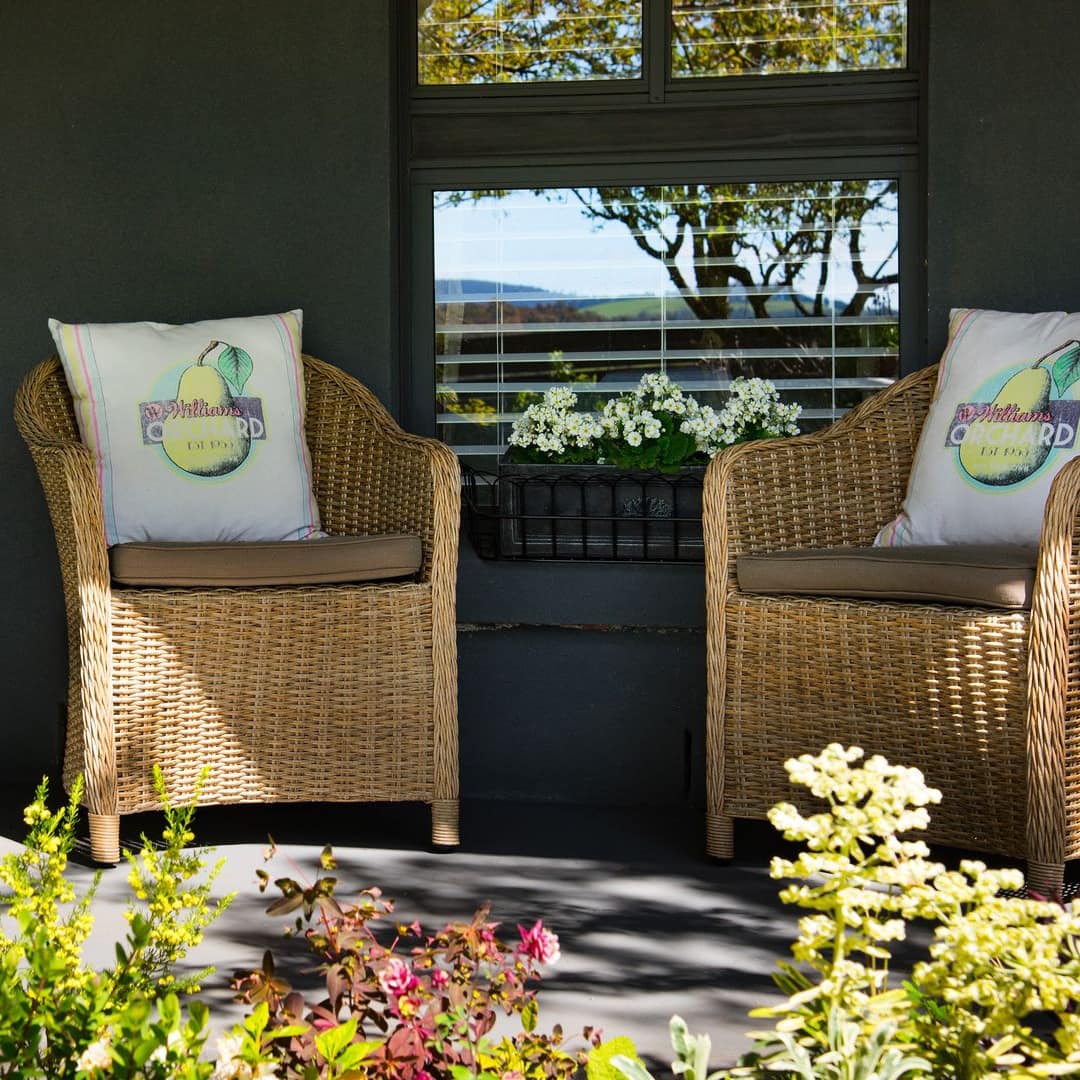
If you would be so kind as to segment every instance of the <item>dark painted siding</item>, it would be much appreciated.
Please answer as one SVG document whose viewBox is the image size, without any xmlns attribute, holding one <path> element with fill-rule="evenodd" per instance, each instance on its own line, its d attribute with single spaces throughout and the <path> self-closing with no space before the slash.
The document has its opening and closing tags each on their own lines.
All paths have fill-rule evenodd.
<svg viewBox="0 0 1080 1080">
<path fill-rule="evenodd" d="M 55 763 L 58 706 L 65 693 L 66 664 L 57 562 L 45 508 L 28 456 L 9 419 L 14 389 L 25 370 L 52 350 L 45 319 L 179 321 L 304 307 L 306 348 L 360 375 L 392 406 L 397 390 L 391 331 L 394 325 L 392 247 L 392 87 L 387 0 L 297 3 L 292 0 L 121 0 L 90 4 L 64 0 L 5 0 L 0 6 L 0 395 L 6 421 L 0 424 L 4 529 L 0 531 L 0 674 L 2 773 L 16 772 L 27 784 Z"/>
<path fill-rule="evenodd" d="M 619 805 L 675 805 L 687 800 L 703 804 L 704 763 L 701 751 L 704 734 L 704 633 L 691 631 L 593 630 L 527 627 L 511 630 L 467 630 L 459 634 L 461 690 L 462 792 L 464 796 Z"/>
<path fill-rule="evenodd" d="M 1070 0 L 933 0 L 930 6 L 930 75 L 928 99 L 929 169 L 928 228 L 929 360 L 937 360 L 945 342 L 949 307 L 985 307 L 1011 311 L 1080 310 L 1080 276 L 1075 255 L 1080 238 L 1080 154 L 1074 134 L 1080 123 L 1080 9 Z"/>
<path fill-rule="evenodd" d="M 0 391 L 7 410 L 22 372 L 51 349 L 45 319 L 185 319 L 305 307 L 307 348 L 364 378 L 393 408 L 399 369 L 393 354 L 395 276 L 389 0 L 296 3 L 285 0 L 112 0 L 108 5 L 46 0 L 10 0 L 0 5 Z M 701 802 L 704 659 L 702 572 L 686 567 L 491 566 L 463 554 L 459 612 L 466 624 L 548 623 L 556 626 L 464 630 L 461 635 L 462 778 L 464 794 L 621 803 Z M 1069 134 L 1078 126 L 1080 23 L 1066 0 L 936 0 L 930 5 L 928 258 L 930 359 L 941 349 L 949 305 L 1079 308 L 1072 251 L 1080 231 L 1080 159 Z M 55 764 L 58 709 L 66 688 L 63 619 L 51 531 L 27 454 L 10 423 L 0 424 L 5 529 L 0 536 L 0 666 L 2 774 L 26 784 Z M 562 629 L 557 624 L 615 624 L 633 630 Z"/>
</svg>

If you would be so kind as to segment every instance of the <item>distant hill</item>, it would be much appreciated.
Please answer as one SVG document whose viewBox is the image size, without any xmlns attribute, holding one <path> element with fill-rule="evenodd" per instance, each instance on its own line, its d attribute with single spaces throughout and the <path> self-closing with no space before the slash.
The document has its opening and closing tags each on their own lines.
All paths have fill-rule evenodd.
<svg viewBox="0 0 1080 1080">
<path fill-rule="evenodd" d="M 602 301 L 544 289 L 526 284 L 501 284 L 501 293 L 517 306 L 525 308 L 550 305 L 579 309 L 581 313 L 599 320 L 623 321 L 631 318 L 660 319 L 662 297 L 616 297 Z M 500 283 L 478 279 L 437 279 L 435 283 L 436 302 L 441 303 L 493 296 L 500 291 Z M 681 296 L 669 295 L 663 298 L 666 319 L 689 320 L 696 317 Z M 789 317 L 799 314 L 790 295 L 776 294 L 769 301 L 769 314 L 774 317 Z M 753 311 L 745 297 L 734 295 L 730 297 L 730 317 L 738 319 L 753 318 Z M 799 299 L 808 309 L 813 303 L 812 298 L 800 295 Z M 512 300 L 517 294 L 530 296 L 528 300 Z M 824 309 L 829 312 L 829 301 Z"/>
<path fill-rule="evenodd" d="M 588 304 L 590 300 L 525 284 L 501 284 L 497 282 L 479 279 L 435 279 L 435 294 L 437 302 L 447 302 L 479 296 L 491 296 L 500 292 L 504 295 L 527 294 L 538 298 L 520 302 L 526 305 L 545 302 L 560 301 L 576 306 Z"/>
<path fill-rule="evenodd" d="M 624 319 L 636 317 L 644 319 L 659 319 L 661 314 L 661 297 L 617 299 L 590 304 L 580 310 L 594 315 L 599 319 Z M 788 317 L 800 314 L 789 294 L 777 293 L 770 298 L 767 311 L 771 317 Z M 695 315 L 681 296 L 668 296 L 664 298 L 666 319 L 677 320 L 694 319 Z M 730 317 L 736 319 L 747 319 L 755 317 L 747 298 L 735 295 L 730 297 Z M 799 300 L 807 308 L 812 308 L 814 299 L 800 295 Z M 824 304 L 826 314 L 829 310 L 829 301 Z"/>
</svg>

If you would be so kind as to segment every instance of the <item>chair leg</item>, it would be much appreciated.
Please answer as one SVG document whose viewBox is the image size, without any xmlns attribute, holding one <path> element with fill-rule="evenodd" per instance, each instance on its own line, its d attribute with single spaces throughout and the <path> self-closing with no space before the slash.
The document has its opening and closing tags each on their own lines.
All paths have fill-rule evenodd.
<svg viewBox="0 0 1080 1080">
<path fill-rule="evenodd" d="M 708 811 L 707 820 L 706 850 L 710 857 L 722 859 L 730 859 L 734 857 L 734 837 L 733 818 Z"/>
<path fill-rule="evenodd" d="M 1029 892 L 1036 892 L 1049 899 L 1056 899 L 1062 896 L 1064 884 L 1064 863 L 1052 863 L 1029 860 L 1025 877 L 1025 883 Z"/>
<path fill-rule="evenodd" d="M 455 799 L 438 799 L 431 802 L 432 828 L 432 843 L 438 846 L 451 847 L 460 845 L 459 822 L 459 801 Z"/>
<path fill-rule="evenodd" d="M 97 814 L 89 811 L 88 816 L 92 858 L 98 863 L 117 864 L 120 860 L 119 829 L 120 815 L 112 814 Z"/>
</svg>

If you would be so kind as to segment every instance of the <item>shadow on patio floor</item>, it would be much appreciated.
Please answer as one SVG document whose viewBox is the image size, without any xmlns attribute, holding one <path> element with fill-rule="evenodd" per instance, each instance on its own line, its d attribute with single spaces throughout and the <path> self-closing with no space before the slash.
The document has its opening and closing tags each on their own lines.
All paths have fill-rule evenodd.
<svg viewBox="0 0 1080 1080">
<path fill-rule="evenodd" d="M 540 1019 L 543 1029 L 560 1022 L 569 1035 L 588 1023 L 631 1038 L 654 1066 L 670 1061 L 666 1022 L 674 1011 L 713 1039 L 715 1064 L 732 1063 L 747 1047 L 748 1009 L 776 998 L 770 975 L 795 933 L 796 913 L 777 900 L 778 885 L 767 876 L 770 855 L 789 849 L 764 822 L 739 822 L 736 830 L 738 858 L 728 866 L 705 859 L 701 812 L 473 802 L 462 804 L 462 848 L 447 853 L 428 848 L 429 816 L 424 806 L 312 805 L 205 808 L 196 817 L 197 838 L 227 858 L 219 892 L 237 891 L 236 900 L 189 959 L 194 969 L 213 963 L 219 972 L 203 988 L 218 1027 L 240 1014 L 226 983 L 231 972 L 258 966 L 265 949 L 272 947 L 281 972 L 300 987 L 314 985 L 302 944 L 281 937 L 285 922 L 263 914 L 269 899 L 258 892 L 255 875 L 269 833 L 281 847 L 270 871 L 291 876 L 314 867 L 321 845 L 331 842 L 340 861 L 338 895 L 344 899 L 373 884 L 397 901 L 396 916 L 431 927 L 451 919 L 466 919 L 485 899 L 514 938 L 513 925 L 541 918 L 561 935 L 562 958 L 542 985 Z M 95 907 L 97 923 L 91 945 L 95 962 L 109 964 L 114 940 L 123 935 L 126 870 L 105 870 Z M 143 829 L 152 837 L 160 833 L 160 815 L 148 814 L 123 819 L 123 842 L 134 845 Z M 17 814 L 0 814 L 3 836 L 22 836 Z M 89 879 L 89 861 L 76 855 L 75 876 Z"/>
</svg>

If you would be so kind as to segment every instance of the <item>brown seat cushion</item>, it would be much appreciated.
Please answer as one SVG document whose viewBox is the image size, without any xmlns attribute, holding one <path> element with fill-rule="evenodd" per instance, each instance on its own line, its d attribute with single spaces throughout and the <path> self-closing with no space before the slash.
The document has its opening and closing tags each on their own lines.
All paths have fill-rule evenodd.
<svg viewBox="0 0 1080 1080">
<path fill-rule="evenodd" d="M 336 536 L 300 541 L 217 543 L 140 542 L 117 545 L 109 549 L 112 578 L 120 584 L 147 586 L 246 586 L 339 583 L 386 580 L 414 575 L 421 569 L 422 547 L 419 536 L 395 535 L 374 536 Z"/>
<path fill-rule="evenodd" d="M 740 555 L 736 561 L 739 589 L 753 593 L 850 597 L 883 600 L 903 600 L 1013 609 L 1030 609 L 1038 550 L 1014 546 L 956 546 L 806 549 Z"/>
</svg>

